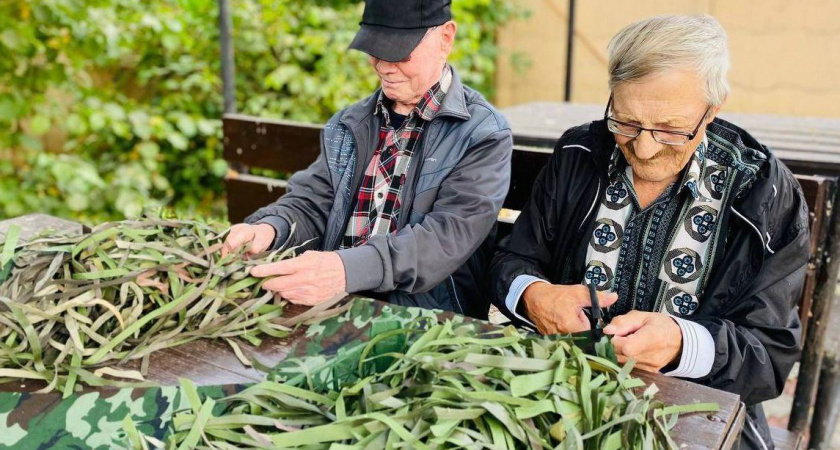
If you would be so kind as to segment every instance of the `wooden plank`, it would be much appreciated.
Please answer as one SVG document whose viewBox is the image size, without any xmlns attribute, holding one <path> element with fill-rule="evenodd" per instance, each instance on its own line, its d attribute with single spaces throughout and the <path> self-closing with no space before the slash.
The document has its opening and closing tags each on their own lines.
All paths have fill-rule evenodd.
<svg viewBox="0 0 840 450">
<path fill-rule="evenodd" d="M 840 164 L 829 163 L 813 160 L 815 161 L 802 161 L 786 159 L 777 153 L 777 154 L 786 166 L 795 174 L 819 175 L 832 176 L 836 176 L 840 175 Z"/>
<path fill-rule="evenodd" d="M 237 371 L 216 367 L 205 363 L 191 354 L 188 349 L 200 345 L 202 341 L 195 341 L 181 347 L 181 350 L 174 348 L 167 349 L 156 352 L 150 357 L 149 371 L 145 379 L 164 386 L 178 385 L 181 378 L 186 378 L 192 380 L 198 385 L 211 385 L 253 382 L 259 380 L 259 377 L 247 377 Z M 139 368 L 139 361 L 135 361 L 117 366 L 119 368 Z M 181 351 L 187 348 L 187 352 Z"/>
<path fill-rule="evenodd" d="M 87 231 L 87 228 L 78 223 L 43 214 L 29 214 L 11 219 L 0 221 L 0 239 L 4 239 L 9 228 L 13 225 L 21 226 L 21 232 L 19 238 L 19 242 L 24 242 L 36 237 L 42 233 L 48 233 L 51 235 L 75 235 Z"/>
<path fill-rule="evenodd" d="M 695 413 L 682 416 L 673 429 L 673 434 L 682 438 L 678 442 L 681 449 L 716 449 L 723 448 L 728 435 L 738 436 L 743 426 L 744 411 L 738 395 L 679 379 L 645 371 L 634 370 L 633 374 L 642 379 L 648 384 L 655 383 L 660 390 L 660 398 L 667 399 L 667 404 L 717 403 L 721 409 L 715 413 Z"/>
<path fill-rule="evenodd" d="M 800 363 L 800 370 L 795 392 L 793 405 L 787 429 L 801 434 L 807 432 L 812 407 L 817 396 L 817 387 L 824 351 L 824 341 L 826 336 L 828 320 L 834 299 L 840 261 L 840 209 L 834 207 L 840 199 L 836 185 L 829 190 L 826 212 L 827 219 L 825 244 L 821 253 L 821 265 L 818 269 L 817 274 L 809 327 L 804 337 L 803 352 Z M 819 400 L 824 400 L 822 395 Z"/>
<path fill-rule="evenodd" d="M 559 137 L 565 129 L 594 120 L 603 119 L 606 99 L 603 104 L 579 104 L 560 102 L 534 102 L 501 109 L 507 118 L 515 134 L 519 134 L 526 129 L 538 130 L 555 139 Z M 826 136 L 840 137 L 840 119 L 828 118 L 799 117 L 761 114 L 733 113 L 724 111 L 719 117 L 751 132 L 801 134 L 807 136 L 816 134 Z"/>
<path fill-rule="evenodd" d="M 323 126 L 267 119 L 235 114 L 225 114 L 223 120 L 223 156 L 226 161 L 250 166 L 290 173 L 305 169 L 315 160 L 320 152 L 320 133 Z"/>
<path fill-rule="evenodd" d="M 199 385 L 210 385 L 248 383 L 261 380 L 261 376 L 247 375 L 243 374 L 243 367 L 230 350 L 215 356 L 232 357 L 235 361 L 235 365 L 231 364 L 229 368 L 224 368 L 209 364 L 203 360 L 194 356 L 195 349 L 203 349 L 204 341 L 196 341 L 175 349 L 164 349 L 153 353 L 150 357 L 149 369 L 145 379 L 163 386 L 177 386 L 181 378 L 186 378 L 192 380 Z M 0 384 L 0 392 L 34 392 L 44 387 L 46 383 L 30 380 L 22 383 L 13 382 Z M 113 366 L 120 369 L 139 370 L 140 360 L 133 360 L 122 364 L 114 364 Z M 89 387 L 85 387 L 85 391 L 94 390 Z"/>
<path fill-rule="evenodd" d="M 789 166 L 801 168 L 800 173 L 836 174 L 840 173 L 840 119 L 806 118 L 753 114 L 723 113 L 721 117 L 748 131 L 758 140 L 767 146 Z M 521 145 L 533 145 L 552 147 L 563 132 L 570 128 L 603 118 L 604 105 L 584 105 L 555 102 L 537 102 L 503 109 L 502 113 L 507 117 L 514 133 L 514 142 Z"/>
<path fill-rule="evenodd" d="M 225 179 L 225 187 L 227 195 L 228 218 L 231 223 L 239 223 L 258 209 L 272 203 L 285 194 L 286 181 L 267 178 L 230 172 Z"/>
<path fill-rule="evenodd" d="M 739 449 L 740 437 L 741 433 L 746 416 L 746 408 L 744 404 L 740 402 L 739 407 L 734 419 L 725 436 L 722 444 L 720 448 L 723 450 L 735 449 Z"/>
<path fill-rule="evenodd" d="M 816 287 L 816 278 L 823 261 L 823 252 L 828 230 L 827 226 L 826 205 L 830 187 L 834 185 L 832 179 L 820 176 L 795 175 L 803 190 L 804 197 L 809 210 L 809 227 L 811 234 L 810 249 L 811 257 L 809 261 L 803 291 L 799 301 L 800 315 L 803 336 L 807 336 L 807 329 L 810 324 L 812 301 Z"/>
<path fill-rule="evenodd" d="M 814 413 L 810 428 L 809 448 L 823 448 L 829 446 L 836 436 L 837 428 L 840 423 L 840 364 L 835 342 L 831 345 L 826 345 L 825 354 L 823 358 L 819 379 L 818 390 L 819 394 L 814 406 Z"/>
<path fill-rule="evenodd" d="M 791 432 L 787 430 L 775 427 L 770 427 L 770 435 L 777 450 L 798 450 L 801 448 L 802 440 L 802 436 L 797 433 Z"/>
</svg>

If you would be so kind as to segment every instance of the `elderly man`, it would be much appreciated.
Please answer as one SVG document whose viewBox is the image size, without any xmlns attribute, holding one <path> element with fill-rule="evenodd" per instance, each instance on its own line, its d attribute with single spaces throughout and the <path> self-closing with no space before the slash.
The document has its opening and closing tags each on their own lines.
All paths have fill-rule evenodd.
<svg viewBox="0 0 840 450">
<path fill-rule="evenodd" d="M 260 209 L 230 231 L 226 244 L 226 252 L 246 244 L 251 254 L 283 246 L 307 245 L 321 251 L 307 251 L 295 259 L 254 267 L 252 275 L 273 278 L 262 285 L 294 303 L 314 305 L 346 292 L 374 292 L 392 303 L 442 309 L 485 318 L 490 304 L 482 282 L 490 255 L 483 245 L 490 232 L 508 190 L 512 136 L 505 119 L 478 93 L 462 84 L 455 70 L 447 62 L 456 34 L 457 24 L 451 20 L 450 0 L 367 0 L 360 29 L 350 47 L 368 53 L 370 64 L 380 78 L 381 88 L 367 98 L 337 113 L 326 125 L 322 135 L 322 154 L 308 169 L 290 178 L 286 194 L 273 204 Z"/>
<path fill-rule="evenodd" d="M 634 359 L 638 368 L 696 380 L 705 385 L 737 393 L 749 407 L 743 442 L 753 448 L 772 448 L 768 427 L 759 403 L 779 395 L 800 350 L 801 331 L 796 309 L 808 261 L 807 211 L 799 185 L 786 167 L 765 147 L 740 128 L 716 117 L 729 93 L 726 75 L 729 64 L 726 35 L 718 23 L 709 16 L 659 16 L 629 25 L 613 38 L 608 48 L 610 97 L 604 119 L 571 129 L 561 137 L 550 160 L 536 180 L 531 197 L 514 226 L 510 240 L 493 259 L 492 268 L 494 302 L 513 319 L 547 334 L 578 332 L 590 328 L 584 309 L 591 304 L 586 284 L 596 284 L 601 305 L 613 319 L 603 332 L 611 336 L 620 360 Z"/>
</svg>

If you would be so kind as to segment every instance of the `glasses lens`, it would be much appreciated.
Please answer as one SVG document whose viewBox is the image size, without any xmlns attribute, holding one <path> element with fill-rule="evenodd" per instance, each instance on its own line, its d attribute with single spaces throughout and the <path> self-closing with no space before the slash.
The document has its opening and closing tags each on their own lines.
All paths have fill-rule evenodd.
<svg viewBox="0 0 840 450">
<path fill-rule="evenodd" d="M 640 132 L 640 128 L 630 125 L 621 123 L 611 119 L 608 119 L 608 128 L 611 132 L 619 134 L 630 137 L 634 137 L 638 136 Z"/>
<path fill-rule="evenodd" d="M 688 136 L 658 131 L 654 131 L 653 134 L 654 139 L 658 142 L 667 145 L 685 145 L 688 141 Z"/>
</svg>

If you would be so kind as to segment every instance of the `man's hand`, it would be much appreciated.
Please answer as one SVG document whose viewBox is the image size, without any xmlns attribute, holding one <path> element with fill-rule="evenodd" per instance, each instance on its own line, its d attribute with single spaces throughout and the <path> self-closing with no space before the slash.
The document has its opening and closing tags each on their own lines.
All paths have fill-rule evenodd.
<svg viewBox="0 0 840 450">
<path fill-rule="evenodd" d="M 587 287 L 583 285 L 556 285 L 540 282 L 529 285 L 524 292 L 522 298 L 528 315 L 534 323 L 541 334 L 558 334 L 572 333 L 589 330 L 590 323 L 583 310 L 591 307 L 591 301 Z M 608 307 L 617 301 L 618 297 L 616 293 L 598 292 L 599 303 L 602 308 Z"/>
<path fill-rule="evenodd" d="M 632 358 L 636 360 L 636 367 L 653 372 L 658 372 L 664 367 L 678 360 L 681 354 L 682 346 L 682 335 L 680 327 L 675 320 L 666 314 L 655 312 L 631 311 L 625 315 L 614 317 L 609 325 L 604 328 L 603 333 L 613 335 L 612 341 L 614 345 L 619 362 L 623 363 Z"/>
<path fill-rule="evenodd" d="M 222 249 L 222 257 L 244 245 L 248 245 L 245 255 L 252 255 L 260 253 L 268 249 L 274 241 L 276 232 L 272 226 L 268 224 L 263 224 L 251 225 L 242 223 L 232 226 L 229 232 Z"/>
<path fill-rule="evenodd" d="M 251 269 L 251 275 L 257 277 L 276 277 L 264 282 L 263 287 L 294 303 L 312 306 L 328 300 L 345 291 L 346 287 L 345 271 L 343 262 L 336 252 L 307 251 L 300 256 L 295 258 L 256 266 Z"/>
</svg>

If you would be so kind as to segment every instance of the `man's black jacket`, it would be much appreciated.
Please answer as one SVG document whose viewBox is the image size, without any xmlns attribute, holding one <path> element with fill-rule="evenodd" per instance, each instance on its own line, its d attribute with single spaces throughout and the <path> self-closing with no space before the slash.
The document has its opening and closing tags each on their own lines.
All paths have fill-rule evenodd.
<svg viewBox="0 0 840 450">
<path fill-rule="evenodd" d="M 745 427 L 746 442 L 761 448 L 754 435 L 757 430 L 770 448 L 769 429 L 757 404 L 780 395 L 789 372 L 800 355 L 801 328 L 797 309 L 809 257 L 808 211 L 799 185 L 789 170 L 765 147 L 743 130 L 721 119 L 714 119 L 707 131 L 734 145 L 743 159 L 761 164 L 757 175 L 739 172 L 740 181 L 750 186 L 723 207 L 718 226 L 726 227 L 726 244 L 718 247 L 715 265 L 704 291 L 699 294 L 700 306 L 694 314 L 683 318 L 699 323 L 709 330 L 715 342 L 715 357 L 711 372 L 696 382 L 715 388 L 735 393 L 749 406 L 751 419 Z M 513 279 L 523 274 L 536 276 L 555 284 L 580 284 L 583 280 L 587 244 L 607 182 L 607 168 L 616 143 L 603 120 L 570 129 L 559 139 L 552 156 L 535 181 L 531 195 L 515 224 L 509 240 L 503 243 L 491 265 L 491 290 L 495 305 L 516 322 L 504 304 Z"/>
</svg>

